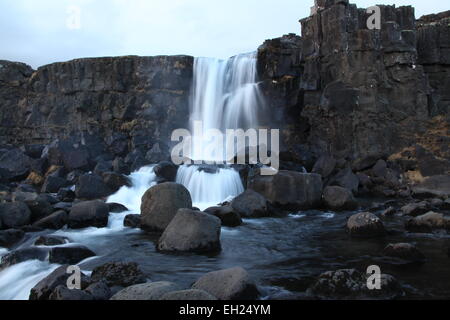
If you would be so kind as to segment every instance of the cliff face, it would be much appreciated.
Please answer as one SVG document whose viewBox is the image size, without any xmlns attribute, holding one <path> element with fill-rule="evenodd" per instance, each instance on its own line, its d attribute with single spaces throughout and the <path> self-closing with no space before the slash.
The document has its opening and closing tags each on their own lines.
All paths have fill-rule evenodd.
<svg viewBox="0 0 450 320">
<path fill-rule="evenodd" d="M 324 1 L 322 8 L 315 14 L 302 20 L 302 37 L 291 35 L 268 41 L 259 49 L 259 61 L 260 75 L 265 84 L 265 92 L 270 105 L 279 119 L 286 119 L 287 123 L 277 122 L 283 129 L 284 147 L 289 155 L 305 161 L 305 150 L 311 151 L 313 158 L 328 153 L 339 159 L 355 162 L 365 158 L 396 158 L 408 170 L 417 169 L 421 162 L 434 162 L 437 166 L 435 170 L 424 170 L 423 176 L 450 171 L 448 148 L 450 136 L 449 69 L 449 12 L 427 17 L 415 22 L 413 7 L 381 6 L 382 30 L 368 30 L 366 24 L 368 16 L 365 10 L 341 1 Z"/>
<path fill-rule="evenodd" d="M 156 142 L 165 145 L 173 129 L 186 127 L 189 111 L 189 91 L 192 80 L 193 58 L 185 56 L 159 57 L 129 57 L 82 59 L 61 63 L 57 63 L 42 67 L 35 71 L 23 64 L 0 61 L 0 144 L 12 144 L 16 145 L 42 143 L 47 144 L 57 138 L 64 139 L 69 137 L 78 141 L 92 139 L 113 147 L 123 141 L 132 150 L 139 149 L 143 152 L 150 150 Z M 129 150 L 125 149 L 119 153 L 126 154 Z"/>
</svg>

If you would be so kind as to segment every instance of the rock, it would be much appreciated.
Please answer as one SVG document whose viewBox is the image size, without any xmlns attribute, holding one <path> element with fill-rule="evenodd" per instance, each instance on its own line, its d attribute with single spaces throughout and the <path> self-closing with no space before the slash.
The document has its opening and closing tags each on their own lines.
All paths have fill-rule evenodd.
<svg viewBox="0 0 450 320">
<path fill-rule="evenodd" d="M 75 200 L 76 196 L 75 192 L 71 189 L 69 188 L 60 188 L 57 194 L 58 199 L 62 202 L 72 202 Z"/>
<path fill-rule="evenodd" d="M 51 249 L 49 255 L 49 263 L 64 264 L 75 265 L 86 259 L 90 257 L 96 256 L 96 254 L 91 250 L 84 246 L 68 246 L 64 247 L 56 247 Z"/>
<path fill-rule="evenodd" d="M 442 214 L 430 211 L 430 212 L 412 219 L 408 220 L 405 225 L 406 229 L 411 232 L 422 233 L 430 233 L 434 230 L 439 229 L 443 229 L 450 230 L 450 218 L 445 216 Z"/>
<path fill-rule="evenodd" d="M 398 258 L 409 262 L 416 263 L 416 262 L 421 263 L 425 261 L 425 257 L 423 253 L 418 250 L 416 246 L 408 243 L 398 243 L 394 244 L 389 244 L 383 251 L 383 255 L 390 257 Z"/>
<path fill-rule="evenodd" d="M 13 229 L 9 229 L 9 230 L 0 231 L 0 247 L 10 248 L 18 243 L 24 238 L 25 234 L 22 230 Z"/>
<path fill-rule="evenodd" d="M 131 182 L 128 177 L 124 176 L 124 175 L 112 172 L 106 172 L 102 174 L 103 178 L 103 181 L 112 193 L 114 193 L 124 186 L 131 187 Z"/>
<path fill-rule="evenodd" d="M 384 226 L 382 222 L 378 217 L 371 213 L 367 212 L 356 214 L 350 217 L 347 223 L 347 228 L 349 233 L 352 237 L 361 238 L 370 238 L 375 237 L 384 236 L 386 232 Z"/>
<path fill-rule="evenodd" d="M 446 199 L 443 204 L 442 203 L 441 209 L 446 210 L 450 210 L 450 198 L 448 199 Z"/>
<path fill-rule="evenodd" d="M 192 288 L 206 291 L 207 292 L 220 300 L 254 300 L 258 298 L 259 294 L 258 289 L 251 279 L 247 271 L 240 267 L 237 267 L 228 269 L 211 272 L 206 274 L 200 278 L 193 284 Z"/>
<path fill-rule="evenodd" d="M 240 215 L 230 206 L 228 205 L 229 206 L 216 207 L 212 207 L 205 210 L 204 212 L 212 215 L 215 216 L 221 220 L 222 226 L 231 227 L 236 227 L 242 224 L 242 220 Z M 194 211 L 198 211 L 200 210 L 196 210 Z"/>
<path fill-rule="evenodd" d="M 381 212 L 380 215 L 384 217 L 392 216 L 398 211 L 393 207 L 391 206 Z"/>
<path fill-rule="evenodd" d="M 324 191 L 323 198 L 327 208 L 333 210 L 337 211 L 342 210 L 354 210 L 358 208 L 358 204 L 353 196 L 352 192 L 344 188 L 335 186 L 326 187 Z"/>
<path fill-rule="evenodd" d="M 84 291 L 76 289 L 68 289 L 66 285 L 58 285 L 49 296 L 49 300 L 71 301 L 86 301 L 95 300 L 93 296 L 90 294 Z"/>
<path fill-rule="evenodd" d="M 402 295 L 402 290 L 400 285 L 394 277 L 384 274 L 381 275 L 381 290 L 369 290 L 367 284 L 367 276 L 355 269 L 341 269 L 343 270 L 329 271 L 321 274 L 313 285 L 308 289 L 308 293 L 319 299 L 342 299 L 346 300 L 353 299 L 394 299 Z"/>
<path fill-rule="evenodd" d="M 136 228 L 140 228 L 141 226 L 141 215 L 139 214 L 129 214 L 131 215 L 127 215 L 124 219 L 124 225 L 125 227 Z"/>
<path fill-rule="evenodd" d="M 142 198 L 141 209 L 141 226 L 142 228 L 154 231 L 164 231 L 176 214 L 179 209 L 184 208 L 192 208 L 192 200 L 189 192 L 183 185 L 169 182 L 151 187 L 144 195 Z"/>
<path fill-rule="evenodd" d="M 373 154 L 368 154 L 367 156 L 360 158 L 354 161 L 352 165 L 352 169 L 357 172 L 365 170 L 373 167 L 383 156 L 381 153 L 371 153 Z"/>
<path fill-rule="evenodd" d="M 423 214 L 429 212 L 429 207 L 428 203 L 423 201 L 424 202 L 416 203 L 412 203 L 404 206 L 400 209 L 404 215 L 414 216 L 418 216 Z"/>
<path fill-rule="evenodd" d="M 13 265 L 21 263 L 30 260 L 38 260 L 43 261 L 47 258 L 48 252 L 44 249 L 32 247 L 32 248 L 21 249 L 10 252 L 1 257 L 0 270 L 3 270 Z"/>
<path fill-rule="evenodd" d="M 327 155 L 323 155 L 318 159 L 313 168 L 312 173 L 320 174 L 323 178 L 326 178 L 330 176 L 333 172 L 336 166 L 336 160 L 331 156 Z"/>
<path fill-rule="evenodd" d="M 110 289 L 107 284 L 103 281 L 99 281 L 92 284 L 84 290 L 93 297 L 94 300 L 101 301 L 109 300 L 111 298 L 112 294 L 111 290 Z"/>
<path fill-rule="evenodd" d="M 118 203 L 107 203 L 109 210 L 110 213 L 120 213 L 124 212 L 129 211 L 129 209 L 123 205 Z"/>
<path fill-rule="evenodd" d="M 73 205 L 73 203 L 69 202 L 59 202 L 53 205 L 54 210 L 58 210 L 56 211 L 62 210 L 67 212 L 71 212 L 70 211 Z"/>
<path fill-rule="evenodd" d="M 46 236 L 41 236 L 35 241 L 34 245 L 37 246 L 54 246 L 63 245 L 69 243 L 70 241 L 68 238 L 60 236 L 48 235 L 44 235 Z"/>
<path fill-rule="evenodd" d="M 38 144 L 29 144 L 22 147 L 25 154 L 31 158 L 36 159 L 37 159 L 41 158 L 43 150 L 44 150 L 45 146 L 46 145 Z"/>
<path fill-rule="evenodd" d="M 145 158 L 149 163 L 158 163 L 162 161 L 167 161 L 170 157 L 170 153 L 163 147 L 161 143 L 155 143 L 151 149 L 146 153 Z"/>
<path fill-rule="evenodd" d="M 126 287 L 137 284 L 143 283 L 147 281 L 146 277 L 135 262 L 111 262 L 95 268 L 92 272 L 91 277 L 93 282 L 103 281 L 110 287 L 118 286 L 122 287 Z"/>
<path fill-rule="evenodd" d="M 323 186 L 321 176 L 316 174 L 308 174 L 290 171 L 279 171 L 278 175 L 268 176 L 257 175 L 249 178 L 248 185 L 248 189 L 251 189 L 261 194 L 274 205 L 283 209 L 290 210 L 305 210 L 314 208 L 320 205 L 321 201 Z"/>
<path fill-rule="evenodd" d="M 129 167 L 122 158 L 119 157 L 115 159 L 112 164 L 113 164 L 113 171 L 120 174 L 129 175 L 131 172 Z"/>
<path fill-rule="evenodd" d="M 88 148 L 84 145 L 81 145 L 73 138 L 65 140 L 55 140 L 45 149 L 43 153 L 48 155 L 49 162 L 53 165 L 63 165 L 69 172 L 78 169 L 84 170 L 88 170 L 90 166 L 89 159 L 90 157 Z"/>
<path fill-rule="evenodd" d="M 264 196 L 259 193 L 249 189 L 244 192 L 232 200 L 231 207 L 242 217 L 247 218 L 266 217 L 270 215 L 269 206 L 268 202 Z"/>
<path fill-rule="evenodd" d="M 388 173 L 388 169 L 386 161 L 385 161 L 381 159 L 379 160 L 378 160 L 374 167 L 371 169 L 372 173 L 375 177 L 384 178 Z"/>
<path fill-rule="evenodd" d="M 107 226 L 108 222 L 109 214 L 109 210 L 108 205 L 103 202 L 98 200 L 82 202 L 73 206 L 70 212 L 69 216 L 69 220 L 68 224 L 70 229 L 79 229 L 89 227 L 93 227 L 102 228 Z"/>
<path fill-rule="evenodd" d="M 177 166 L 172 163 L 167 161 L 163 161 L 154 167 L 154 171 L 157 177 L 161 179 L 165 182 L 175 182 L 178 170 L 178 166 Z"/>
<path fill-rule="evenodd" d="M 102 178 L 97 175 L 93 174 L 86 174 L 79 178 L 75 188 L 75 193 L 78 199 L 83 199 L 90 200 L 103 198 L 108 196 L 113 193 L 109 187 L 103 182 Z"/>
<path fill-rule="evenodd" d="M 48 202 L 46 197 L 44 196 L 39 196 L 34 199 L 35 200 L 31 200 L 25 201 L 25 202 L 30 210 L 31 212 L 31 221 L 32 223 L 44 218 L 52 214 L 54 210 L 52 205 Z"/>
<path fill-rule="evenodd" d="M 158 242 L 158 250 L 166 252 L 191 252 L 202 253 L 217 252 L 221 250 L 220 238 L 221 228 L 221 223 L 220 219 L 200 211 L 195 211 L 188 209 L 180 209 L 168 226 L 162 235 Z"/>
<path fill-rule="evenodd" d="M 57 193 L 60 189 L 65 187 L 68 186 L 68 181 L 63 178 L 62 178 L 55 176 L 47 176 L 41 190 L 42 193 Z"/>
<path fill-rule="evenodd" d="M 12 149 L 0 155 L 0 168 L 4 173 L 6 179 L 13 181 L 21 180 L 26 178 L 29 174 L 32 161 L 32 159 L 26 155 L 19 149 Z"/>
<path fill-rule="evenodd" d="M 112 161 L 108 161 L 102 160 L 98 162 L 93 172 L 98 175 L 101 176 L 106 172 L 110 172 L 112 169 Z"/>
<path fill-rule="evenodd" d="M 437 176 L 433 176 L 428 178 L 423 182 L 413 187 L 413 193 L 416 195 L 427 196 L 446 197 L 450 197 L 450 175 L 439 175 Z"/>
<path fill-rule="evenodd" d="M 170 292 L 162 296 L 160 300 L 179 301 L 207 301 L 216 300 L 218 299 L 207 292 L 202 290 L 192 289 L 188 289 L 190 290 L 186 290 L 176 291 Z"/>
<path fill-rule="evenodd" d="M 163 281 L 165 282 L 154 282 L 135 285 L 124 289 L 115 294 L 110 300 L 159 300 L 167 293 L 175 291 L 180 290 L 179 286 L 173 283 Z"/>
<path fill-rule="evenodd" d="M 59 286 L 67 286 L 67 282 L 68 278 L 73 274 L 67 272 L 70 265 L 64 265 L 57 268 L 45 278 L 43 279 L 31 289 L 29 300 L 48 300 L 53 291 Z M 89 284 L 89 279 L 81 272 L 81 285 L 82 289 L 87 287 Z"/>
<path fill-rule="evenodd" d="M 359 184 L 359 180 L 358 176 L 355 175 L 349 167 L 338 172 L 336 176 L 333 177 L 331 182 L 330 185 L 342 187 L 352 191 L 354 193 L 358 192 Z"/>
<path fill-rule="evenodd" d="M 45 229 L 58 230 L 62 228 L 68 223 L 69 219 L 68 213 L 63 210 L 59 210 L 44 218 L 34 223 L 33 226 L 34 227 Z"/>
<path fill-rule="evenodd" d="M 24 226 L 29 224 L 31 220 L 31 212 L 28 207 L 24 202 L 14 202 L 10 203 L 0 203 L 0 217 L 1 225 L 3 229 L 11 229 Z"/>
</svg>

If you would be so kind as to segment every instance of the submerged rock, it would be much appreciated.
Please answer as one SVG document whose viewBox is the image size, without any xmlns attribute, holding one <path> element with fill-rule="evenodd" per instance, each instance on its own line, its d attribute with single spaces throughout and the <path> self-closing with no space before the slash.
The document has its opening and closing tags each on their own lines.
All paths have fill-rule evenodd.
<svg viewBox="0 0 450 320">
<path fill-rule="evenodd" d="M 91 276 L 92 281 L 95 282 L 104 281 L 109 287 L 113 287 L 117 286 L 121 287 L 125 287 L 146 282 L 146 277 L 140 269 L 137 263 L 131 262 L 110 262 L 93 269 Z"/>
<path fill-rule="evenodd" d="M 162 235 L 158 242 L 158 250 L 168 252 L 189 252 L 204 253 L 217 252 L 221 250 L 220 238 L 221 230 L 221 222 L 219 218 L 213 216 L 203 212 L 186 209 L 180 209 L 168 226 Z"/>
<path fill-rule="evenodd" d="M 215 271 L 206 274 L 197 280 L 192 287 L 194 289 L 204 290 L 220 300 L 254 300 L 259 296 L 259 292 L 256 286 L 250 277 L 247 271 L 240 267 L 236 267 L 230 269 Z"/>
<path fill-rule="evenodd" d="M 142 198 L 141 209 L 141 227 L 153 231 L 164 231 L 175 216 L 178 210 L 184 208 L 190 209 L 192 206 L 192 200 L 189 192 L 183 185 L 169 182 L 161 184 L 152 187 L 146 192 Z"/>
<path fill-rule="evenodd" d="M 387 233 L 382 222 L 377 216 L 371 213 L 367 212 L 363 212 L 352 216 L 348 219 L 347 228 L 349 233 L 352 237 L 361 238 L 368 238 L 384 236 Z"/>
<path fill-rule="evenodd" d="M 170 292 L 180 290 L 180 287 L 174 283 L 162 281 L 163 282 L 153 282 L 140 284 L 128 287 L 120 291 L 113 296 L 110 300 L 159 300 L 166 294 Z"/>
<path fill-rule="evenodd" d="M 425 257 L 423 253 L 418 250 L 416 246 L 408 243 L 397 243 L 395 244 L 389 244 L 383 251 L 383 255 L 390 257 L 398 258 L 405 261 L 413 263 L 421 263 L 425 261 Z"/>
<path fill-rule="evenodd" d="M 434 230 L 443 229 L 450 230 L 450 218 L 445 216 L 442 214 L 434 212 L 429 212 L 425 214 L 412 219 L 408 220 L 405 225 L 406 229 L 411 232 L 424 233 L 430 233 Z"/>
<path fill-rule="evenodd" d="M 63 245 L 71 242 L 70 241 L 68 238 L 60 236 L 48 235 L 44 236 L 40 236 L 35 242 L 34 245 L 39 246 L 52 246 Z"/>
</svg>

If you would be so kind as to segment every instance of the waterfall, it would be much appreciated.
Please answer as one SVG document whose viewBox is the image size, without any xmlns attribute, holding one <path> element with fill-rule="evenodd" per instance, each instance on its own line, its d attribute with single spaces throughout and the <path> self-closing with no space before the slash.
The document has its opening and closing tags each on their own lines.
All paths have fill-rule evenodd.
<svg viewBox="0 0 450 320">
<path fill-rule="evenodd" d="M 191 131 L 194 131 L 195 122 L 201 121 L 203 125 L 203 131 L 217 129 L 223 132 L 228 129 L 241 129 L 258 128 L 258 117 L 263 101 L 257 82 L 257 58 L 255 53 L 237 55 L 227 60 L 208 58 L 195 58 L 194 65 L 194 76 L 191 94 L 191 115 L 190 119 Z M 181 166 L 178 171 L 177 182 L 183 184 L 191 193 L 194 205 L 203 210 L 210 206 L 216 205 L 228 198 L 236 196 L 245 191 L 239 175 L 233 168 L 222 168 L 213 173 L 205 172 L 198 166 Z M 220 154 L 211 154 L 198 139 L 202 139 L 207 143 L 208 137 L 195 137 L 190 158 L 194 160 L 211 160 L 219 162 L 226 162 L 225 150 Z"/>
</svg>

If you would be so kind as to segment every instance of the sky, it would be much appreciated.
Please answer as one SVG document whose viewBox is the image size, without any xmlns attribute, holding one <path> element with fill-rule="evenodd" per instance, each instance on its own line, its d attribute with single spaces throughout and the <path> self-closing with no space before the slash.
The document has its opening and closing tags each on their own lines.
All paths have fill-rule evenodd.
<svg viewBox="0 0 450 320">
<path fill-rule="evenodd" d="M 288 33 L 300 33 L 299 19 L 309 16 L 313 0 L 120 0 L 0 0 L 0 59 L 24 62 L 35 68 L 50 63 L 85 57 L 136 55 L 150 56 L 188 54 L 186 55 L 226 58 L 236 54 L 255 51 L 265 40 L 278 37 Z M 416 17 L 450 9 L 450 2 L 441 0 L 397 0 L 393 1 L 375 0 L 350 0 L 363 8 L 378 4 L 413 5 L 416 9 Z"/>
</svg>

